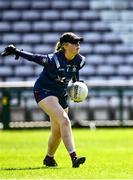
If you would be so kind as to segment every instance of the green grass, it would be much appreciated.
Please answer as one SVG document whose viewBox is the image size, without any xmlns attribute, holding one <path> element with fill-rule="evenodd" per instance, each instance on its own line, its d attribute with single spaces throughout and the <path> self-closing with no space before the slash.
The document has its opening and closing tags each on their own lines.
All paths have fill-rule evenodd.
<svg viewBox="0 0 133 180">
<path fill-rule="evenodd" d="M 32 130 L 10 131 L 0 131 L 0 179 L 117 179 L 129 179 L 133 178 L 133 129 L 99 129 L 95 131 L 87 129 L 73 129 L 78 155 L 83 155 L 87 157 L 86 163 L 79 168 L 71 168 L 71 162 L 68 154 L 63 144 L 61 144 L 56 154 L 56 159 L 59 165 L 58 168 L 46 168 L 42 166 L 42 161 L 46 151 L 48 137 L 50 130 Z"/>
</svg>

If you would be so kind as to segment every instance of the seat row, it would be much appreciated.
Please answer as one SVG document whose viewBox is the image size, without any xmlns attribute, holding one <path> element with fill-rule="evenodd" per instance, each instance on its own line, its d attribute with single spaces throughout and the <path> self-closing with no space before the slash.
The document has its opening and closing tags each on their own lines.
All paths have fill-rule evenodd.
<svg viewBox="0 0 133 180">
<path fill-rule="evenodd" d="M 85 66 L 82 70 L 81 68 L 80 74 L 83 76 L 86 76 L 87 79 L 90 76 L 101 76 L 99 75 L 108 76 L 106 77 L 111 76 L 117 75 L 126 76 L 124 77 L 129 76 L 127 77 L 133 76 L 133 65 L 120 65 L 117 67 L 116 67 L 109 65 L 100 65 L 96 67 L 95 67 L 91 65 L 87 65 L 89 66 Z M 12 68 L 12 66 L 7 65 L 9 66 L 6 66 L 0 67 L 0 76 L 3 77 L 13 76 L 26 77 L 36 76 L 41 72 L 43 68 L 42 66 L 38 66 L 24 65 L 23 66 L 19 65 L 14 66 L 14 68 Z"/>
</svg>

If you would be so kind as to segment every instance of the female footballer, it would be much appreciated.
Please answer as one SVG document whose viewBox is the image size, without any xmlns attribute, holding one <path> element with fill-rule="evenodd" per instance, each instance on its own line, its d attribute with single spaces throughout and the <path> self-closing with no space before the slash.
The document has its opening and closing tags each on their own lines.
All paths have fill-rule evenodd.
<svg viewBox="0 0 133 180">
<path fill-rule="evenodd" d="M 33 89 L 34 91 L 34 95 L 35 99 L 39 106 L 44 112 L 48 114 L 51 124 L 51 134 L 48 141 L 48 146 L 47 153 L 43 161 L 44 165 L 51 167 L 57 166 L 57 163 L 54 158 L 55 153 L 62 139 L 65 146 L 71 158 L 72 162 L 72 167 L 76 168 L 85 162 L 85 157 L 77 157 L 72 130 L 70 120 L 68 116 L 67 89 L 68 83 L 71 79 L 74 82 L 79 79 L 79 71 L 85 64 L 85 57 L 79 54 L 80 48 L 80 43 L 84 39 L 71 32 L 66 33 L 62 34 L 59 40 L 56 45 L 55 52 L 51 54 L 46 55 L 34 54 L 21 50 L 17 49 L 14 45 L 7 46 L 1 56 L 15 55 L 17 60 L 20 56 L 21 57 L 30 61 L 33 61 L 45 67 L 43 69 L 39 77 L 36 81 Z"/>
</svg>

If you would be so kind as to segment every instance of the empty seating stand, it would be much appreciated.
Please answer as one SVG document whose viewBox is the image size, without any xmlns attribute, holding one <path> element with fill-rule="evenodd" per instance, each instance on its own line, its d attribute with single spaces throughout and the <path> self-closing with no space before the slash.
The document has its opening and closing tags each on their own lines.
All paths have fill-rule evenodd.
<svg viewBox="0 0 133 180">
<path fill-rule="evenodd" d="M 38 0 L 40 1 L 32 0 L 0 0 L 0 51 L 3 51 L 5 46 L 12 43 L 16 45 L 19 48 L 31 52 L 45 54 L 54 52 L 55 45 L 61 34 L 67 31 L 71 31 L 79 35 L 84 37 L 84 41 L 81 45 L 81 54 L 86 55 L 86 65 L 80 72 L 81 77 L 86 81 L 88 80 L 95 81 L 108 79 L 112 80 L 133 79 L 133 72 L 132 74 L 133 65 L 133 2 L 128 0 L 120 0 L 122 1 L 112 0 L 71 0 L 64 1 L 58 0 Z M 0 81 L 9 81 L 32 80 L 36 79 L 41 72 L 43 68 L 35 63 L 29 62 L 21 58 L 16 62 L 12 56 L 10 57 L 0 58 Z M 102 101 L 100 96 L 93 100 L 93 94 L 91 100 L 86 102 L 85 106 L 93 108 L 94 103 L 97 107 L 103 104 L 102 108 L 108 108 L 114 101 L 114 107 L 118 105 L 118 99 L 114 97 L 108 102 L 106 100 L 107 96 Z M 102 111 L 102 119 L 109 116 Z M 99 108 L 94 116 L 99 117 Z M 28 106 L 29 105 L 31 101 L 29 99 Z M 128 96 L 129 94 L 124 93 Z"/>
<path fill-rule="evenodd" d="M 50 1 L 45 1 L 41 0 L 37 1 L 33 0 L 32 1 L 20 0 L 19 1 L 13 0 L 4 1 L 0 0 L 0 13 L 1 17 L 0 22 L 1 43 L 0 50 L 8 44 L 13 43 L 18 47 L 31 52 L 39 53 L 43 53 L 47 54 L 52 52 L 55 44 L 62 33 L 68 31 L 72 31 L 84 37 L 84 42 L 81 46 L 81 53 L 86 56 L 86 66 L 97 67 L 104 63 L 109 66 L 117 67 L 122 64 L 132 64 L 132 58 L 133 46 L 128 45 L 125 43 L 131 43 L 132 39 L 131 35 L 127 32 L 132 32 L 133 28 L 132 23 L 131 23 L 133 19 L 131 10 L 133 6 L 131 2 L 123 0 L 119 3 L 114 0 L 104 1 L 106 0 L 97 0 L 83 1 L 79 0 L 65 1 L 58 0 Z M 12 62 L 13 66 L 18 66 L 19 65 Z M 99 74 L 96 70 L 95 76 L 99 76 Z M 120 76 L 120 71 L 115 73 Z M 91 78 L 90 76 L 94 77 L 90 73 L 88 79 Z M 4 67 L 9 64 L 4 63 Z M 120 68 L 115 68 L 116 72 Z M 34 67 L 31 65 L 32 69 Z M 112 73 L 112 78 L 114 75 Z M 123 33 L 126 32 L 126 35 Z"/>
</svg>

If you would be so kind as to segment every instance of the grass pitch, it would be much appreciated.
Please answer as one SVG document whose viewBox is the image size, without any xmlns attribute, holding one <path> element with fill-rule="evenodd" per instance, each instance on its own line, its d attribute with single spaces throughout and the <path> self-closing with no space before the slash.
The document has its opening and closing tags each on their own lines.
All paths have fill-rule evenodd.
<svg viewBox="0 0 133 180">
<path fill-rule="evenodd" d="M 42 130 L 36 130 L 0 131 L 0 179 L 129 179 L 133 178 L 133 129 L 99 129 L 95 130 L 83 129 L 74 129 L 73 131 L 75 139 L 78 154 L 87 157 L 86 163 L 79 168 L 71 168 L 71 162 L 68 154 L 62 142 L 55 156 L 58 163 L 58 168 L 49 168 L 43 167 L 42 162 L 44 156 L 46 152 L 48 136 L 49 136 L 50 130 Z"/>
</svg>

